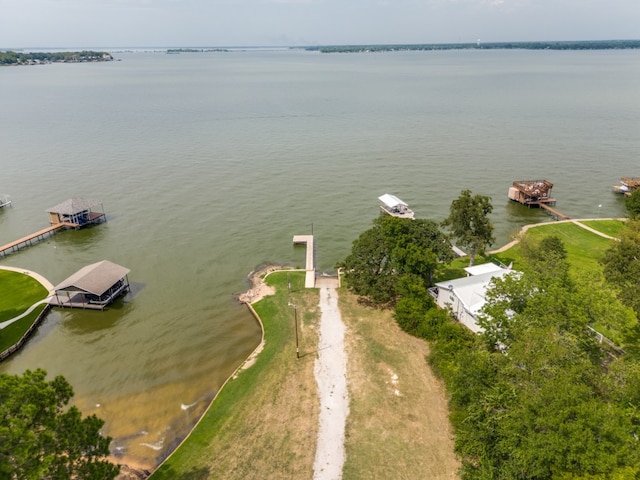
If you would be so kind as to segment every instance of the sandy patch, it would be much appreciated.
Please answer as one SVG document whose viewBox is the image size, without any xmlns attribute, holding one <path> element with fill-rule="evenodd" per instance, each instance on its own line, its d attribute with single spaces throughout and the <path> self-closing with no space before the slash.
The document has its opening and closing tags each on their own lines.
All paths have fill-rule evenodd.
<svg viewBox="0 0 640 480">
<path fill-rule="evenodd" d="M 236 372 L 232 378 L 237 378 L 239 372 L 247 369 L 251 367 L 256 361 L 259 355 L 263 350 L 265 343 L 263 339 L 261 342 Z"/>
<path fill-rule="evenodd" d="M 251 284 L 250 289 L 238 296 L 238 300 L 242 303 L 252 304 L 257 302 L 266 296 L 275 294 L 275 289 L 264 282 L 264 279 L 272 272 L 285 269 L 285 267 L 271 265 L 252 272 L 248 277 Z"/>
</svg>

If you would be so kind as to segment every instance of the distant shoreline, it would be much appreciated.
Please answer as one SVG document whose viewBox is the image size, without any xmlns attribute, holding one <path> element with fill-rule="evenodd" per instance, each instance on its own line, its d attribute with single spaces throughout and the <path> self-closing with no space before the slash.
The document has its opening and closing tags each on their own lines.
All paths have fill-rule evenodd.
<svg viewBox="0 0 640 480">
<path fill-rule="evenodd" d="M 37 65 L 56 63 L 76 63 L 97 62 L 114 61 L 113 56 L 107 52 L 88 51 L 65 52 L 31 52 L 27 53 L 11 51 L 0 51 L 0 66 Z"/>
<path fill-rule="evenodd" d="M 607 50 L 630 49 L 640 49 L 640 40 L 607 40 L 585 41 L 543 41 L 521 42 L 490 42 L 484 43 L 479 40 L 474 43 L 393 44 L 347 45 L 300 47 L 310 51 L 318 51 L 322 53 L 349 53 L 372 52 L 403 51 L 430 51 L 453 50 L 480 50 L 503 49 L 550 50 Z"/>
</svg>

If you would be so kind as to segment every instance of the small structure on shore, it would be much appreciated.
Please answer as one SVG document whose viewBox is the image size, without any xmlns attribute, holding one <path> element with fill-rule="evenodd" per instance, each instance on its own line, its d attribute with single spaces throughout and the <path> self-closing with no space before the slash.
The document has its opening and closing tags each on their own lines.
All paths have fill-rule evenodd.
<svg viewBox="0 0 640 480">
<path fill-rule="evenodd" d="M 55 225 L 63 223 L 68 224 L 72 224 L 77 228 L 106 221 L 106 217 L 100 201 L 80 198 L 72 198 L 47 210 L 50 217 L 50 224 Z M 103 212 L 97 212 L 93 210 L 100 206 Z"/>
<path fill-rule="evenodd" d="M 613 186 L 613 192 L 623 194 L 626 196 L 630 196 L 633 191 L 640 187 L 640 177 L 622 177 L 620 181 L 620 185 Z"/>
<path fill-rule="evenodd" d="M 521 181 L 514 181 L 508 192 L 509 199 L 530 207 L 533 206 L 539 206 L 544 204 L 555 205 L 556 200 L 551 195 L 551 190 L 553 186 L 553 183 L 547 180 L 523 180 Z"/>
<path fill-rule="evenodd" d="M 389 194 L 385 194 L 377 198 L 383 203 L 380 207 L 382 211 L 394 217 L 401 218 L 405 218 L 414 219 L 414 212 L 410 209 L 407 204 L 394 195 Z"/>
<path fill-rule="evenodd" d="M 518 278 L 519 273 L 508 268 L 501 268 L 492 264 L 485 266 L 478 265 L 474 273 L 468 276 L 438 283 L 428 291 L 440 308 L 448 309 L 454 318 L 464 325 L 474 333 L 482 332 L 483 328 L 478 323 L 478 318 L 486 302 L 485 295 L 494 278 L 503 278 L 507 275 L 514 275 Z"/>
<path fill-rule="evenodd" d="M 59 284 L 55 286 L 55 293 L 49 302 L 52 306 L 81 308 L 88 309 L 103 309 L 121 295 L 129 290 L 128 274 L 131 270 L 106 260 L 104 260 L 84 267 Z"/>
</svg>

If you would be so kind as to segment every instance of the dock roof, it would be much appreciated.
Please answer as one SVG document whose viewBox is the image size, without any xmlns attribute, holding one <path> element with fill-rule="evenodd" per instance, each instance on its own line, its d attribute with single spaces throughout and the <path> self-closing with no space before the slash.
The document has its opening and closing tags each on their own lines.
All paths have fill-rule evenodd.
<svg viewBox="0 0 640 480">
<path fill-rule="evenodd" d="M 71 198 L 47 210 L 48 213 L 56 213 L 66 215 L 73 215 L 101 205 L 101 201 L 81 198 Z"/>
<path fill-rule="evenodd" d="M 104 260 L 84 267 L 59 284 L 55 288 L 56 291 L 81 291 L 100 296 L 130 272 L 128 268 L 118 265 L 107 260 Z"/>
<path fill-rule="evenodd" d="M 408 206 L 408 205 L 397 197 L 393 195 L 389 194 L 385 194 L 379 197 L 378 197 L 380 201 L 384 203 L 386 205 L 391 208 L 399 205 L 404 206 Z"/>
</svg>

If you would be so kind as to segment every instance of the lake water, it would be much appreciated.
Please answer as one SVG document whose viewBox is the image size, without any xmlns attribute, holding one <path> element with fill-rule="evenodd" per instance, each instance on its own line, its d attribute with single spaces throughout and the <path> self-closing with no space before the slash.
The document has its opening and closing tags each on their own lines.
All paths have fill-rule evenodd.
<svg viewBox="0 0 640 480">
<path fill-rule="evenodd" d="M 352 242 L 379 213 L 377 196 L 392 192 L 410 204 L 418 217 L 442 220 L 461 189 L 492 196 L 498 246 L 525 224 L 549 219 L 544 213 L 508 203 L 507 192 L 513 180 L 547 178 L 553 182 L 557 209 L 573 217 L 623 216 L 623 201 L 610 190 L 622 176 L 640 176 L 640 51 L 465 51 L 328 54 L 298 50 L 260 50 L 171 55 L 154 52 L 113 53 L 121 61 L 91 64 L 58 64 L 0 69 L 0 192 L 12 195 L 13 207 L 0 210 L 0 245 L 49 225 L 46 209 L 74 196 L 101 199 L 109 222 L 87 230 L 62 232 L 39 244 L 0 260 L 0 264 L 35 270 L 56 284 L 86 264 L 107 259 L 131 269 L 132 295 L 105 312 L 55 310 L 23 350 L 0 366 L 2 372 L 21 373 L 26 369 L 44 368 L 52 375 L 62 374 L 74 385 L 77 406 L 106 420 L 104 433 L 114 437 L 113 451 L 124 460 L 152 467 L 186 434 L 222 383 L 259 342 L 260 330 L 246 308 L 236 303 L 232 295 L 246 289 L 246 274 L 265 262 L 304 264 L 304 249 L 292 247 L 293 234 L 316 234 L 318 269 L 328 271 L 348 254 Z"/>
</svg>

